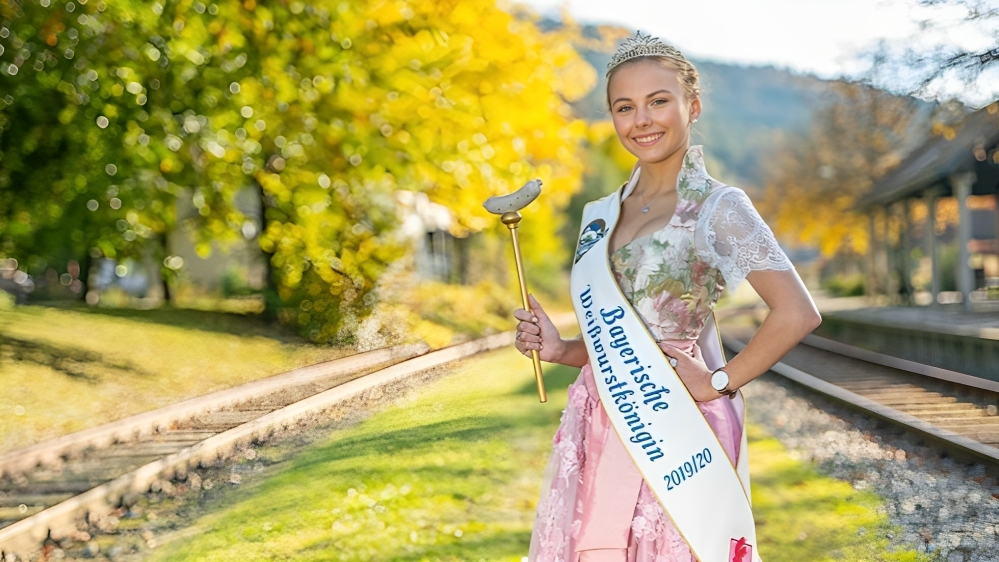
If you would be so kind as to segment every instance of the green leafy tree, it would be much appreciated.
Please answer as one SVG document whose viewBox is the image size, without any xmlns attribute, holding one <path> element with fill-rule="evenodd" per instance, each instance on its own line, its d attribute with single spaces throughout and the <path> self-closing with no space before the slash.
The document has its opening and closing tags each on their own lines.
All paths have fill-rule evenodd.
<svg viewBox="0 0 999 562">
<path fill-rule="evenodd" d="M 552 256 L 564 251 L 555 235 L 558 213 L 578 185 L 581 172 L 579 145 L 587 127 L 573 118 L 568 105 L 596 82 L 593 70 L 572 50 L 571 30 L 542 32 L 529 17 L 500 10 L 491 0 L 447 1 L 240 2 L 228 0 L 207 5 L 199 1 L 36 4 L 20 5 L 1 0 L 4 33 L 0 63 L 0 89 L 13 92 L 2 114 L 9 122 L 0 136 L 3 164 L 0 191 L 11 203 L 0 226 L 4 253 L 51 251 L 38 233 L 52 231 L 52 241 L 66 235 L 65 215 L 79 217 L 77 253 L 93 246 L 113 257 L 146 251 L 177 225 L 176 199 L 188 196 L 198 213 L 183 222 L 198 235 L 198 251 L 207 256 L 212 242 L 236 239 L 247 219 L 233 204 L 236 192 L 249 188 L 258 193 L 264 210 L 260 245 L 269 258 L 277 313 L 313 339 L 326 341 L 350 336 L 348 328 L 375 303 L 373 290 L 382 272 L 406 249 L 397 232 L 396 190 L 424 191 L 454 212 L 456 236 L 495 227 L 497 221 L 480 207 L 487 196 L 510 191 L 538 176 L 546 185 L 546 197 L 527 211 L 536 227 L 524 230 L 525 244 L 531 244 L 535 273 L 554 273 Z M 48 149 L 41 153 L 18 137 L 30 128 Z M 14 222 L 23 214 L 33 221 L 19 231 Z M 44 193 L 45 203 L 27 195 L 32 189 Z M 43 158 L 44 173 L 28 161 Z"/>
</svg>

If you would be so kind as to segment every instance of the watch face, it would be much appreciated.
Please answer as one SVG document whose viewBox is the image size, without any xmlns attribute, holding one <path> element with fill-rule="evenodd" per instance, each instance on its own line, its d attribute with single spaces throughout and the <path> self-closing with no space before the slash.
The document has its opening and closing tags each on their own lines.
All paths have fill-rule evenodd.
<svg viewBox="0 0 999 562">
<path fill-rule="evenodd" d="M 717 391 L 721 392 L 728 386 L 729 382 L 729 377 L 727 373 L 722 370 L 714 372 L 711 378 L 711 384 L 713 388 Z"/>
</svg>

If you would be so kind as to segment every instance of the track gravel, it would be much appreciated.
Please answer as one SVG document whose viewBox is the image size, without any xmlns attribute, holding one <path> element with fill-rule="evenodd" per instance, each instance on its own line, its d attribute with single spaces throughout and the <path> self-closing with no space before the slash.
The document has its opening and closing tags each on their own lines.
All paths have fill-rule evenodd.
<svg viewBox="0 0 999 562">
<path fill-rule="evenodd" d="M 813 462 L 823 474 L 849 482 L 857 489 L 871 488 L 885 499 L 886 514 L 902 532 L 889 538 L 894 546 L 930 553 L 947 562 L 979 562 L 996 561 L 999 550 L 999 467 L 986 465 L 969 458 L 956 458 L 927 441 L 895 426 L 833 402 L 775 374 L 768 373 L 745 388 L 749 410 L 749 420 L 762 426 L 785 445 L 800 460 Z"/>
</svg>

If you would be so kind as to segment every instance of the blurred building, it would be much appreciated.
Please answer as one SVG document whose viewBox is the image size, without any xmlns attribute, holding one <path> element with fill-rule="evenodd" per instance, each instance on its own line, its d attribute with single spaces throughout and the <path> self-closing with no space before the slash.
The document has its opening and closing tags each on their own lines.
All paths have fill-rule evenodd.
<svg viewBox="0 0 999 562">
<path fill-rule="evenodd" d="M 425 193 L 401 190 L 396 193 L 401 223 L 399 231 L 413 243 L 415 265 L 418 276 L 422 279 L 465 284 L 468 280 L 468 254 L 469 246 L 467 238 L 457 238 L 451 234 L 452 226 L 456 220 L 451 210 L 445 206 L 430 201 Z"/>
<path fill-rule="evenodd" d="M 870 285 L 882 293 L 907 303 L 929 304 L 963 302 L 967 311 L 989 300 L 988 286 L 999 286 L 999 244 L 996 240 L 999 208 L 996 204 L 999 171 L 999 102 L 994 102 L 953 125 L 935 124 L 933 137 L 915 150 L 898 166 L 878 181 L 870 193 L 858 202 L 858 206 L 871 215 Z M 937 216 L 947 198 L 957 203 L 956 227 L 942 228 L 948 222 Z M 919 295 L 913 282 L 922 269 L 927 269 L 928 290 Z M 917 203 L 929 215 L 918 220 L 912 212 Z M 874 220 L 879 215 L 885 220 Z"/>
</svg>

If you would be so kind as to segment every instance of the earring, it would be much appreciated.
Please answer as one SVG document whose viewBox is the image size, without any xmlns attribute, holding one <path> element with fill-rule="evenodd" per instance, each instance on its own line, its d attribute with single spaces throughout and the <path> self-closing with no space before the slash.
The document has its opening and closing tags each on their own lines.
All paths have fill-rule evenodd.
<svg viewBox="0 0 999 562">
<path fill-rule="evenodd" d="M 691 121 L 694 123 L 696 123 L 698 120 L 698 118 L 695 118 Z"/>
</svg>

